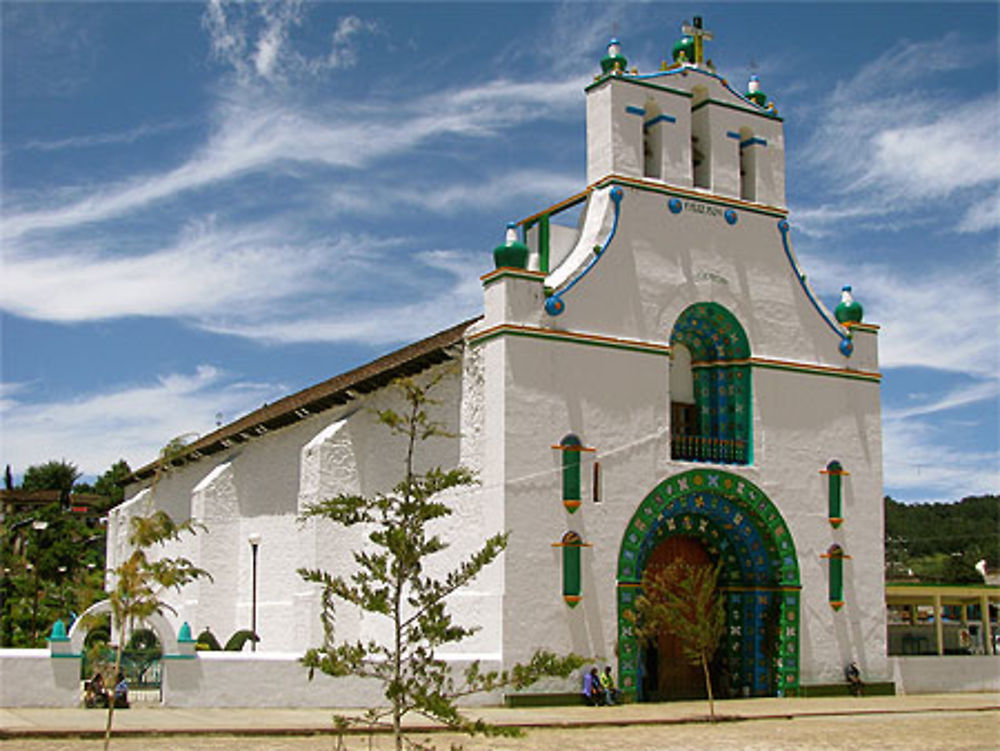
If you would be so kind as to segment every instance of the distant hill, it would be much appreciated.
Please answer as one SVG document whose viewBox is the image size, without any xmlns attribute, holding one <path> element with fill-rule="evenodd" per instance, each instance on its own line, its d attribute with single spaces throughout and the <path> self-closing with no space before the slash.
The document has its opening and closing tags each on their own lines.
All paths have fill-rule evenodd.
<svg viewBox="0 0 1000 751">
<path fill-rule="evenodd" d="M 983 582 L 982 577 L 974 568 L 978 561 L 985 560 L 989 572 L 1000 571 L 1000 495 L 969 496 L 956 503 L 904 504 L 886 496 L 885 501 L 886 577 L 890 580 L 913 578 L 925 581 L 944 582 Z"/>
</svg>

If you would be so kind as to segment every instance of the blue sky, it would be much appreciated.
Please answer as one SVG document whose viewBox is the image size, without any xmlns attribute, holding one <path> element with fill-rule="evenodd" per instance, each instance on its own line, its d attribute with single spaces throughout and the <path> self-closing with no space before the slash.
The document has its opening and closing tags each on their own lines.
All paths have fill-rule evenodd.
<svg viewBox="0 0 1000 751">
<path fill-rule="evenodd" d="M 795 250 L 813 285 L 832 309 L 842 284 L 851 283 L 869 321 L 881 324 L 886 492 L 905 501 L 950 500 L 1000 489 L 998 434 L 1000 159 L 998 109 L 998 5 L 991 3 L 799 4 L 541 3 L 2 3 L 2 369 L 0 373 L 0 460 L 19 474 L 29 465 L 63 457 L 94 476 L 120 457 L 139 467 L 176 435 L 207 432 L 261 405 L 480 312 L 480 282 L 505 225 L 582 189 L 585 180 L 584 95 L 611 36 L 618 35 L 631 65 L 649 73 L 668 55 L 682 22 L 699 13 L 716 36 L 706 54 L 739 87 L 754 70 L 785 120 L 789 207 Z"/>
</svg>

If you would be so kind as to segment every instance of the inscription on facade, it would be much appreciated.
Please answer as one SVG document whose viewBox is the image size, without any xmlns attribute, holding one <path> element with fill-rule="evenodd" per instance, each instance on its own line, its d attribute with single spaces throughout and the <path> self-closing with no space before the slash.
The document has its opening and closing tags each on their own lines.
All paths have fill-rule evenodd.
<svg viewBox="0 0 1000 751">
<path fill-rule="evenodd" d="M 714 205 L 701 203 L 688 200 L 683 201 L 683 207 L 685 211 L 690 211 L 694 213 L 717 217 L 723 216 L 724 210 Z"/>
<path fill-rule="evenodd" d="M 695 281 L 707 281 L 727 285 L 729 284 L 728 279 L 723 276 L 712 272 L 703 271 L 701 272 L 697 272 L 694 276 Z"/>
</svg>

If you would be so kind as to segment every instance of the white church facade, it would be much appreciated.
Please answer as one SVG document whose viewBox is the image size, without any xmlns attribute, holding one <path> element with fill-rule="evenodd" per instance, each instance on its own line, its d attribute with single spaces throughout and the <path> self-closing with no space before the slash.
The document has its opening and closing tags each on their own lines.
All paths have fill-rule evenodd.
<svg viewBox="0 0 1000 751">
<path fill-rule="evenodd" d="M 864 322 L 848 288 L 833 312 L 811 290 L 792 248 L 785 189 L 783 122 L 755 81 L 741 94 L 702 59 L 705 33 L 698 21 L 675 48 L 675 62 L 647 75 L 631 71 L 614 40 L 595 80 L 587 89 L 587 181 L 584 190 L 509 227 L 508 241 L 494 252 L 497 269 L 483 276 L 484 315 L 269 405 L 186 446 L 166 471 L 138 470 L 109 523 L 109 567 L 121 559 L 130 515 L 163 508 L 177 520 L 197 518 L 207 530 L 173 548 L 213 574 L 175 596 L 172 619 L 196 632 L 207 626 L 221 638 L 250 624 L 254 599 L 259 653 L 298 655 L 322 642 L 319 592 L 296 573 L 302 567 L 347 573 L 363 535 L 299 516 L 305 505 L 342 493 L 375 494 L 400 479 L 401 456 L 372 412 L 396 399 L 388 385 L 397 376 L 442 374 L 440 416 L 457 436 L 423 444 L 422 466 L 469 467 L 479 483 L 448 495 L 455 511 L 445 531 L 455 561 L 498 530 L 510 531 L 508 550 L 452 601 L 455 611 L 483 628 L 447 659 L 510 666 L 540 648 L 577 653 L 613 666 L 621 689 L 631 699 L 687 697 L 700 689 L 668 637 L 644 646 L 633 635 L 630 618 L 644 570 L 677 559 L 720 563 L 727 629 L 714 665 L 723 695 L 790 696 L 817 686 L 843 683 L 844 666 L 855 660 L 868 681 L 889 681 L 884 591 L 881 418 L 876 326 Z M 342 607 L 338 612 L 338 638 L 377 635 L 381 625 Z M 329 704 L 353 704 L 351 692 L 328 680 Z"/>
</svg>

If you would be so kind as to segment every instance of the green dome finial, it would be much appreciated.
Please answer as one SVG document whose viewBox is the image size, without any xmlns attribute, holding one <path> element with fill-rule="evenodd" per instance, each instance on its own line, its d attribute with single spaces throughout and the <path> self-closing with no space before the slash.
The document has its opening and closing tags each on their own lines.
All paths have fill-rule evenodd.
<svg viewBox="0 0 1000 751">
<path fill-rule="evenodd" d="M 762 108 L 766 106 L 767 100 L 766 94 L 761 90 L 758 75 L 751 75 L 747 88 L 746 98 L 750 100 Z"/>
<path fill-rule="evenodd" d="M 496 269 L 505 268 L 527 269 L 529 248 L 518 240 L 516 223 L 508 223 L 507 228 L 505 243 L 496 247 L 493 252 Z"/>
<path fill-rule="evenodd" d="M 57 619 L 54 623 L 49 637 L 48 636 L 48 641 L 54 641 L 59 642 L 68 641 L 68 638 L 65 624 L 61 619 Z"/>
<path fill-rule="evenodd" d="M 845 285 L 842 289 L 842 294 L 841 301 L 837 306 L 835 310 L 835 316 L 838 322 L 842 324 L 851 323 L 860 323 L 863 317 L 863 309 L 860 303 L 856 302 L 853 297 L 851 285 Z"/>
<path fill-rule="evenodd" d="M 607 49 L 607 55 L 601 60 L 602 74 L 621 75 L 625 72 L 627 64 L 627 60 L 621 53 L 620 41 L 616 38 L 610 40 Z"/>
<path fill-rule="evenodd" d="M 672 52 L 672 59 L 677 63 L 690 63 L 694 62 L 694 40 L 692 37 L 685 35 L 673 45 Z"/>
</svg>

